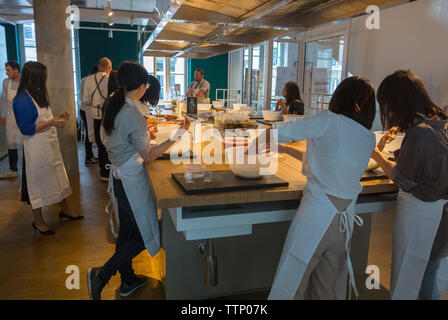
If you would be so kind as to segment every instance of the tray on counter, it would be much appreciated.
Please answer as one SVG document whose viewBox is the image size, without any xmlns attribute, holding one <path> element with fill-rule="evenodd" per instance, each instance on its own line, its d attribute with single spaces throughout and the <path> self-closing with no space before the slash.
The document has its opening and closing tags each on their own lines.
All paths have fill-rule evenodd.
<svg viewBox="0 0 448 320">
<path fill-rule="evenodd" d="M 196 157 L 192 151 L 190 150 L 189 149 L 189 154 L 185 156 L 180 156 L 176 159 L 195 159 Z M 170 160 L 170 153 L 165 153 L 163 154 L 155 160 Z"/>
<path fill-rule="evenodd" d="M 235 176 L 231 170 L 226 170 L 222 171 L 212 171 L 212 178 L 211 182 L 207 182 L 203 179 L 196 179 L 191 183 L 186 182 L 184 175 L 184 173 L 173 173 L 172 177 L 181 187 L 187 195 L 202 194 L 232 191 L 242 191 L 256 189 L 261 189 L 281 187 L 286 187 L 290 184 L 288 182 L 274 175 L 263 176 L 259 179 L 245 179 Z"/>
<path fill-rule="evenodd" d="M 375 170 L 373 171 L 366 171 L 363 175 L 361 179 L 361 181 L 366 181 L 380 179 L 387 179 L 388 177 L 383 171 Z"/>
</svg>

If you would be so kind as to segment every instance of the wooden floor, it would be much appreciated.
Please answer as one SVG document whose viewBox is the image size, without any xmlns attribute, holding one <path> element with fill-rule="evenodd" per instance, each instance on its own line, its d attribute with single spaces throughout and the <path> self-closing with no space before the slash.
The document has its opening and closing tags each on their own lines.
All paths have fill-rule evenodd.
<svg viewBox="0 0 448 320">
<path fill-rule="evenodd" d="M 70 180 L 73 193 L 69 200 L 71 207 L 86 216 L 82 221 L 58 221 L 58 207 L 54 206 L 44 209 L 44 216 L 47 222 L 57 233 L 52 236 L 44 236 L 33 232 L 31 225 L 33 219 L 30 208 L 20 203 L 20 179 L 0 180 L 0 249 L 0 299 L 89 299 L 85 277 L 88 268 L 103 265 L 114 252 L 114 242 L 110 232 L 109 221 L 104 209 L 108 201 L 107 184 L 100 181 L 98 167 L 88 168 L 84 166 L 84 155 L 83 148 L 79 147 L 80 179 Z M 381 290 L 360 290 L 360 299 L 388 299 L 391 257 L 391 242 L 394 219 L 394 213 L 383 213 L 373 216 L 371 243 L 369 253 L 369 264 L 377 264 L 381 271 L 380 276 Z M 152 259 L 145 250 L 132 263 L 137 274 L 143 274 L 151 278 L 148 286 L 135 292 L 127 299 L 165 299 L 160 280 L 159 262 L 163 257 L 163 252 Z M 68 290 L 66 286 L 66 267 L 74 264 L 80 268 L 80 289 Z M 102 298 L 108 300 L 121 299 L 118 294 L 120 279 L 118 273 L 103 290 Z M 266 299 L 268 291 L 243 295 L 222 298 L 224 299 Z M 8 161 L 5 159 L 0 162 L 0 173 L 8 168 Z M 448 300 L 448 294 L 444 293 L 443 298 Z M 362 288 L 364 285 L 358 281 L 358 287 Z"/>
</svg>

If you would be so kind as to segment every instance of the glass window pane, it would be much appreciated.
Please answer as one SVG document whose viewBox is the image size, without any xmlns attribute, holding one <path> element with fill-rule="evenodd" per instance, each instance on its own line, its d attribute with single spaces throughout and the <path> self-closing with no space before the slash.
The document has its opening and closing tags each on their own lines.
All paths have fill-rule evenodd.
<svg viewBox="0 0 448 320">
<path fill-rule="evenodd" d="M 154 57 L 144 56 L 143 58 L 143 62 L 144 66 L 148 72 L 150 74 L 154 75 Z"/>
<path fill-rule="evenodd" d="M 344 36 L 336 36 L 338 37 L 329 38 L 307 43 L 306 44 L 304 79 L 304 95 L 305 105 L 309 107 L 310 111 L 310 115 L 316 114 L 323 109 L 327 109 L 331 96 L 342 79 L 342 64 L 344 45 Z"/>
<path fill-rule="evenodd" d="M 278 99 L 282 98 L 282 91 L 284 86 L 286 82 L 291 81 L 298 82 L 297 70 L 299 57 L 299 44 L 297 43 L 282 42 L 274 41 L 273 46 L 273 59 L 272 82 L 272 103 L 271 107 L 275 107 L 275 105 Z"/>
</svg>

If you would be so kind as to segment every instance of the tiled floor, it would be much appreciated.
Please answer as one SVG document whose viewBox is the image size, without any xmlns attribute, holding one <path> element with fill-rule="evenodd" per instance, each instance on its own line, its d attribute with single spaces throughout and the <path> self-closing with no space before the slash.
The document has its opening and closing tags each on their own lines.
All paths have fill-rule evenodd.
<svg viewBox="0 0 448 320">
<path fill-rule="evenodd" d="M 31 225 L 32 219 L 32 212 L 21 203 L 19 194 L 20 180 L 0 180 L 0 253 L 0 299 L 89 299 L 84 275 L 89 267 L 102 265 L 114 253 L 114 242 L 110 235 L 108 217 L 104 211 L 108 198 L 106 191 L 107 185 L 99 180 L 98 168 L 86 168 L 83 161 L 80 161 L 80 179 L 71 180 L 73 194 L 69 199 L 70 205 L 85 215 L 85 219 L 78 221 L 59 221 L 57 217 L 58 209 L 56 205 L 44 210 L 45 219 L 56 232 L 55 236 L 43 236 L 33 232 Z M 376 264 L 380 269 L 381 290 L 362 290 L 363 278 L 357 281 L 360 292 L 360 299 L 388 299 L 391 256 L 391 241 L 394 218 L 394 213 L 382 213 L 373 216 L 371 243 L 369 253 L 369 264 Z M 151 277 L 149 284 L 128 298 L 131 299 L 164 299 L 160 279 L 159 262 L 164 252 L 153 258 L 144 250 L 133 262 L 136 272 Z M 80 271 L 80 288 L 71 290 L 66 289 L 66 268 L 70 265 L 77 265 Z M 120 299 L 117 290 L 121 282 L 117 274 L 103 291 L 102 299 Z M 228 297 L 222 299 L 266 299 L 268 291 Z M 0 173 L 7 169 L 7 158 L 0 162 Z M 79 147 L 79 159 L 84 157 L 83 149 Z M 446 292 L 442 298 L 448 299 Z"/>
</svg>

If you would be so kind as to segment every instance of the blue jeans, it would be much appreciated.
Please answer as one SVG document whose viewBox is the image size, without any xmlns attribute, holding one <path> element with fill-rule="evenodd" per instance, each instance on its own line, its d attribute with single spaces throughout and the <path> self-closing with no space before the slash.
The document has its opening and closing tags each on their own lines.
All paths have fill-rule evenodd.
<svg viewBox="0 0 448 320">
<path fill-rule="evenodd" d="M 440 295 L 437 286 L 437 281 L 436 277 L 437 273 L 441 260 L 442 259 L 433 259 L 429 261 L 427 267 L 425 271 L 420 290 L 418 300 L 440 300 Z"/>
</svg>

